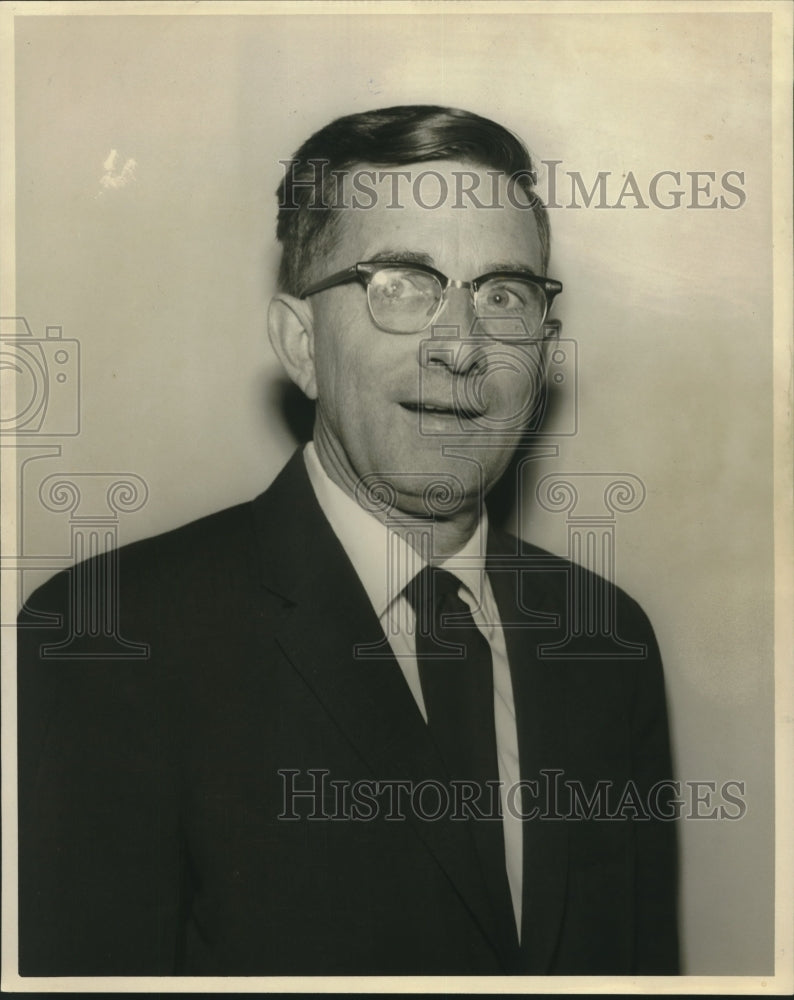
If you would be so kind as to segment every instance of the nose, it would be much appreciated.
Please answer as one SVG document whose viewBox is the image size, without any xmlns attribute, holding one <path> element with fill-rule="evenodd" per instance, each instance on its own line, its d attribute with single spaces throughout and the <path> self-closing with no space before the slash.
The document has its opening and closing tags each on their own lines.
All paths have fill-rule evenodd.
<svg viewBox="0 0 794 1000">
<path fill-rule="evenodd" d="M 481 364 L 483 357 L 483 343 L 480 338 L 472 337 L 475 321 L 475 314 L 470 290 L 465 288 L 449 288 L 441 311 L 432 325 L 430 341 L 423 345 L 423 361 L 428 365 L 444 366 L 456 374 L 463 374 Z"/>
</svg>

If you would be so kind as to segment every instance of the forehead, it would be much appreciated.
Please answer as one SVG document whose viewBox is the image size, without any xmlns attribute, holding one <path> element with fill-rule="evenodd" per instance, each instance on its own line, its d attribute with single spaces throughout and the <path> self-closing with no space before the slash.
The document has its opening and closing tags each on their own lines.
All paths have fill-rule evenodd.
<svg viewBox="0 0 794 1000">
<path fill-rule="evenodd" d="M 527 196 L 515 179 L 494 170 L 459 161 L 432 161 L 396 168 L 383 168 L 362 164 L 345 172 L 341 189 L 343 206 L 326 262 L 327 269 L 344 268 L 357 261 L 371 259 L 380 254 L 406 252 L 425 255 L 439 268 L 453 277 L 468 279 L 491 269 L 508 266 L 522 267 L 540 272 L 542 256 L 537 227 Z"/>
</svg>

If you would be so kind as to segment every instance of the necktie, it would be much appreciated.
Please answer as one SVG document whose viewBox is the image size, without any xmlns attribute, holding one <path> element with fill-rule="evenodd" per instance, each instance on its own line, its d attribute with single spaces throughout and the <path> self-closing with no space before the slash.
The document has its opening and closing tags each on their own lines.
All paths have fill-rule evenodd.
<svg viewBox="0 0 794 1000">
<path fill-rule="evenodd" d="M 498 796 L 490 791 L 485 783 L 499 781 L 493 708 L 492 660 L 489 644 L 475 623 L 468 607 L 457 594 L 461 583 L 453 574 L 435 567 L 425 567 L 406 588 L 405 593 L 416 614 L 416 653 L 430 732 L 451 779 L 475 783 L 481 793 L 478 797 L 481 810 L 493 816 L 498 805 Z"/>
<path fill-rule="evenodd" d="M 488 642 L 476 624 L 468 607 L 458 594 L 461 583 L 453 574 L 435 567 L 425 567 L 404 590 L 416 614 L 416 652 L 429 729 L 450 778 L 476 789 L 475 811 L 468 810 L 467 824 L 472 835 L 489 896 L 505 947 L 518 948 L 505 864 L 504 837 L 499 798 L 491 650 Z"/>
</svg>

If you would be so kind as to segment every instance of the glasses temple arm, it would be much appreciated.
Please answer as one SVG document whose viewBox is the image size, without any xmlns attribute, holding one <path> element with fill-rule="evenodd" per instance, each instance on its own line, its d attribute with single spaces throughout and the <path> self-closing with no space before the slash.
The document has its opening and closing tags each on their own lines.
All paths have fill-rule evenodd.
<svg viewBox="0 0 794 1000">
<path fill-rule="evenodd" d="M 355 264 L 350 267 L 342 271 L 337 272 L 315 283 L 308 286 L 299 296 L 300 299 L 304 299 L 313 294 L 358 278 L 358 265 Z"/>
</svg>

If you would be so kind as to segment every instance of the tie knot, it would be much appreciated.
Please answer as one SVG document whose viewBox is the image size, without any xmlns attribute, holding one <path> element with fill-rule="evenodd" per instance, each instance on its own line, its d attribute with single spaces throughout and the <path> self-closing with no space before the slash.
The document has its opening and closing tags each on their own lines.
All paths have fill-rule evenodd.
<svg viewBox="0 0 794 1000">
<path fill-rule="evenodd" d="M 425 566 L 409 583 L 404 589 L 404 594 L 417 615 L 440 607 L 446 598 L 457 598 L 461 582 L 456 576 L 448 571 L 432 566 Z"/>
</svg>

